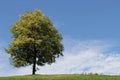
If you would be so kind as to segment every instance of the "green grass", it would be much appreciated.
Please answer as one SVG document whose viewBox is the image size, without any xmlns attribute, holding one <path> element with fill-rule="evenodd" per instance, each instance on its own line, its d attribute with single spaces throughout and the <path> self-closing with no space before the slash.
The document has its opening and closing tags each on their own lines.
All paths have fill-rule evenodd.
<svg viewBox="0 0 120 80">
<path fill-rule="evenodd" d="M 94 75 L 90 74 L 92 75 L 88 74 L 90 75 L 76 74 L 64 74 L 62 75 L 33 75 L 35 76 L 30 75 L 24 76 L 20 76 L 6 77 L 0 77 L 0 80 L 120 80 L 120 76 L 112 76 L 98 75 Z"/>
</svg>

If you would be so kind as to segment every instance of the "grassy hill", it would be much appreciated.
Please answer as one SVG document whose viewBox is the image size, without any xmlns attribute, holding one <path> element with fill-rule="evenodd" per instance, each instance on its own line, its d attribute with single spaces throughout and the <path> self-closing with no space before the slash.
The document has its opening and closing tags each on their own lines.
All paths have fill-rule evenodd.
<svg viewBox="0 0 120 80">
<path fill-rule="evenodd" d="M 62 75 L 37 75 L 31 76 L 33 75 L 24 76 L 20 76 L 6 77 L 0 77 L 0 80 L 120 80 L 120 76 L 112 76 L 98 75 L 90 75 L 76 74 L 64 74 Z"/>
</svg>

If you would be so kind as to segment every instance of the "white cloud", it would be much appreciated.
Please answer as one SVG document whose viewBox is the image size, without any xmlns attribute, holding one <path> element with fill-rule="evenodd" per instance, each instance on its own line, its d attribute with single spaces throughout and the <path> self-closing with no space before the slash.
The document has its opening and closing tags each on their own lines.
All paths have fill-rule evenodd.
<svg viewBox="0 0 120 80">
<path fill-rule="evenodd" d="M 78 73 L 99 73 L 106 74 L 110 74 L 114 75 L 112 74 L 119 75 L 120 73 L 120 62 L 119 64 L 120 58 L 120 54 L 116 53 L 114 54 L 108 53 L 106 52 L 110 50 L 113 45 L 113 44 L 102 41 L 73 41 L 69 40 L 66 42 L 65 40 L 65 44 L 69 44 L 69 48 L 68 49 L 64 51 L 64 58 L 63 58 L 50 66 L 48 66 L 48 65 L 42 68 L 41 69 L 38 73 L 51 74 L 61 74 Z"/>
<path fill-rule="evenodd" d="M 39 67 L 40 69 L 41 70 L 37 71 L 37 74 L 64 74 L 81 73 L 98 73 L 114 75 L 120 75 L 120 59 L 120 55 L 119 53 L 115 53 L 113 54 L 114 51 L 111 52 L 112 47 L 114 46 L 113 43 L 105 41 L 92 40 L 90 41 L 80 41 L 68 39 L 66 40 L 64 40 L 65 51 L 64 52 L 64 57 L 59 58 L 56 63 L 54 63 L 51 65 L 47 65 L 43 67 Z M 0 76 L 17 75 L 31 74 L 32 70 L 31 72 L 32 67 L 30 66 L 22 68 L 17 69 L 12 67 L 8 64 L 7 59 L 4 63 L 2 62 L 0 62 L 0 63 L 2 67 L 0 67 Z M 8 56 L 5 58 L 0 57 L 3 61 L 5 60 L 4 59 L 8 58 Z M 3 74 L 7 71 L 9 72 L 7 74 Z M 8 66 L 9 67 L 4 67 L 4 66 Z"/>
</svg>

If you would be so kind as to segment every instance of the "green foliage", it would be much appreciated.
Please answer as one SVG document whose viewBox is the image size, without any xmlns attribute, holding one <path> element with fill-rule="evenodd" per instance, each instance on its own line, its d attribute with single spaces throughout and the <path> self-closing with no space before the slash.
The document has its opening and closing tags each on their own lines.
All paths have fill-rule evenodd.
<svg viewBox="0 0 120 80">
<path fill-rule="evenodd" d="M 0 80 L 120 80 L 120 76 L 112 76 L 98 75 L 86 75 L 72 74 L 67 75 L 63 74 L 65 75 L 42 75 L 28 76 L 23 76 L 9 77 L 4 77 L 2 78 L 1 76 Z"/>
<path fill-rule="evenodd" d="M 14 23 L 11 29 L 9 30 L 12 32 L 13 36 L 12 35 L 13 40 L 10 45 L 8 49 L 6 50 L 9 55 L 10 53 L 11 57 L 11 63 L 16 67 L 18 67 L 30 65 L 34 63 L 35 60 L 35 65 L 38 64 L 36 65 L 42 66 L 46 64 L 50 64 L 54 62 L 57 57 L 62 56 L 63 46 L 61 42 L 62 41 L 62 37 L 60 33 L 58 31 L 54 26 L 52 22 L 49 17 L 45 16 L 41 11 L 37 10 L 33 12 L 29 11 L 26 13 L 20 16 L 20 20 Z"/>
</svg>

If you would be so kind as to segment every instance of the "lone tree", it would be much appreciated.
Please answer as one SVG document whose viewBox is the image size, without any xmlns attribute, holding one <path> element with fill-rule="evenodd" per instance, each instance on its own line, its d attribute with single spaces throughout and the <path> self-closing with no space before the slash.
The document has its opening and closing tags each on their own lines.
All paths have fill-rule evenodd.
<svg viewBox="0 0 120 80">
<path fill-rule="evenodd" d="M 61 42 L 62 40 L 62 36 L 54 26 L 52 22 L 49 17 L 45 16 L 40 10 L 36 10 L 33 12 L 29 11 L 24 14 L 20 16 L 20 20 L 14 23 L 11 29 L 9 30 L 12 32 L 13 36 L 12 35 L 13 40 L 10 44 L 8 49 L 6 49 L 7 53 L 11 55 L 10 59 L 13 66 L 18 67 L 22 67 L 26 66 L 31 65 L 33 66 L 32 73 L 34 76 L 37 69 L 36 70 L 36 65 L 40 66 L 44 66 L 46 64 L 50 64 L 56 61 L 55 59 L 59 57 L 59 56 L 63 56 L 62 52 L 63 50 L 63 46 Z"/>
</svg>

